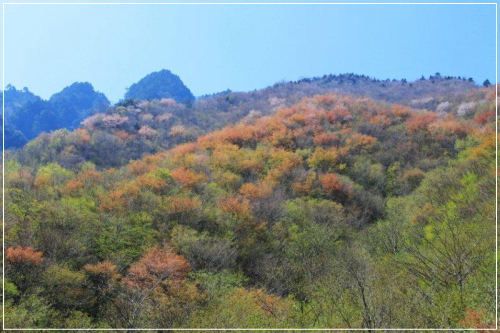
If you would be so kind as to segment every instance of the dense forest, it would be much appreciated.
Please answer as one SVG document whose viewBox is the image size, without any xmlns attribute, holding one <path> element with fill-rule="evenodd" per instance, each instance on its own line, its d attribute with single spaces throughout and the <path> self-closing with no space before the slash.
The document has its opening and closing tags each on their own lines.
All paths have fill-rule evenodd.
<svg viewBox="0 0 500 333">
<path fill-rule="evenodd" d="M 298 81 L 278 83 L 265 89 L 248 92 L 233 92 L 229 90 L 211 95 L 203 96 L 192 102 L 180 102 L 172 98 L 148 99 L 137 99 L 125 98 L 114 106 L 83 120 L 79 131 L 73 132 L 67 131 L 65 127 L 50 134 L 44 133 L 33 140 L 18 154 L 21 162 L 31 164 L 54 162 L 66 167 L 71 167 L 84 161 L 91 161 L 99 168 L 118 167 L 148 154 L 152 154 L 170 149 L 181 143 L 189 142 L 204 134 L 244 119 L 259 117 L 273 114 L 277 109 L 293 105 L 305 98 L 320 94 L 361 95 L 384 101 L 395 102 L 418 109 L 464 114 L 474 107 L 476 101 L 469 101 L 466 92 L 474 93 L 480 89 L 471 81 L 458 77 L 443 77 L 437 73 L 427 79 L 423 78 L 413 82 L 402 80 L 379 80 L 356 74 L 326 75 L 320 78 L 304 79 Z M 143 91 L 147 86 L 147 95 L 157 95 L 164 87 L 157 88 L 150 82 L 167 81 L 173 76 L 169 71 L 161 71 L 150 74 L 137 83 Z M 79 136 L 83 132 L 91 137 L 91 144 L 79 144 Z M 115 154 L 106 154 L 111 150 Z M 159 74 L 166 76 L 160 79 Z"/>
<path fill-rule="evenodd" d="M 247 93 L 227 91 L 203 96 L 196 100 L 190 91 L 178 76 L 167 70 L 162 70 L 147 75 L 129 87 L 122 100 L 115 106 L 129 106 L 135 102 L 172 99 L 183 106 L 185 110 L 177 110 L 188 119 L 175 119 L 175 123 L 189 127 L 188 140 L 200 134 L 236 122 L 250 113 L 269 114 L 278 106 L 289 106 L 305 97 L 311 97 L 317 94 L 335 93 L 363 95 L 386 101 L 401 103 L 415 107 L 435 110 L 442 101 L 441 109 L 450 108 L 449 99 L 455 99 L 465 90 L 477 88 L 473 80 L 460 77 L 442 76 L 438 73 L 409 83 L 406 79 L 396 80 L 381 80 L 351 73 L 303 79 L 296 81 L 278 83 L 271 87 Z M 30 140 L 42 133 L 60 129 L 74 129 L 84 119 L 97 113 L 104 113 L 110 104 L 105 95 L 95 91 L 90 83 L 75 82 L 45 101 L 25 88 L 18 90 L 10 84 L 5 91 L 5 148 L 20 148 Z M 491 84 L 487 80 L 482 84 L 487 86 Z M 167 143 L 170 147 L 178 141 L 171 143 Z M 33 119 L 26 123 L 24 119 Z M 107 112 L 115 113 L 113 109 Z"/>
<path fill-rule="evenodd" d="M 82 120 L 95 113 L 103 112 L 109 107 L 110 103 L 104 94 L 95 91 L 92 85 L 87 82 L 82 83 L 76 82 L 62 90 L 62 91 L 51 96 L 49 100 L 44 100 L 31 92 L 26 87 L 19 91 L 13 85 L 8 85 L 4 93 L 5 99 L 5 148 L 20 147 L 43 132 L 49 132 L 57 129 L 64 128 L 72 129 L 78 126 Z"/>
<path fill-rule="evenodd" d="M 478 86 L 470 79 L 435 75 L 412 82 L 404 80 L 379 80 L 354 74 L 332 75 L 277 84 L 254 92 L 223 92 L 198 98 L 181 99 L 146 94 L 149 82 L 140 93 L 83 119 L 78 127 L 75 121 L 83 108 L 74 106 L 62 129 L 39 135 L 21 148 L 6 151 L 5 172 L 5 326 L 11 328 L 36 327 L 141 328 L 478 328 L 495 327 L 495 87 Z M 56 96 L 51 103 L 63 103 Z"/>
</svg>

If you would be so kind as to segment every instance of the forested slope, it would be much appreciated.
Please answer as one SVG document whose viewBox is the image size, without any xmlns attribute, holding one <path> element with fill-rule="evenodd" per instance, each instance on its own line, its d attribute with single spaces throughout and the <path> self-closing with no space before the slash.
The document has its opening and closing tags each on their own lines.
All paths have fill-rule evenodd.
<svg viewBox="0 0 500 333">
<path fill-rule="evenodd" d="M 198 101 L 191 107 L 168 100 L 123 103 L 106 113 L 85 120 L 82 128 L 72 132 L 59 131 L 37 138 L 6 164 L 6 327 L 240 327 L 368 328 L 387 327 L 494 327 L 495 273 L 495 159 L 495 90 L 491 88 L 437 92 L 426 101 L 436 106 L 427 110 L 411 108 L 417 95 L 410 95 L 403 106 L 367 97 L 327 94 L 304 98 L 297 92 L 284 101 L 276 101 L 292 83 L 253 93 L 261 95 L 227 93 Z M 207 134 L 202 133 L 237 119 L 241 122 Z M 212 120 L 230 110 L 240 110 L 223 119 Z M 265 105 L 254 113 L 256 100 Z M 458 85 L 470 83 L 451 79 Z"/>
<path fill-rule="evenodd" d="M 329 75 L 321 78 L 305 79 L 296 82 L 280 83 L 268 88 L 251 92 L 234 92 L 228 91 L 200 98 L 191 103 L 180 103 L 168 98 L 153 100 L 126 100 L 105 111 L 83 120 L 79 130 L 71 132 L 64 129 L 41 135 L 9 158 L 18 158 L 21 163 L 32 165 L 56 162 L 65 167 L 71 168 L 88 161 L 93 163 L 99 168 L 120 167 L 132 160 L 172 148 L 181 143 L 189 142 L 204 134 L 245 119 L 259 117 L 275 113 L 278 109 L 292 105 L 305 98 L 320 94 L 333 93 L 343 95 L 350 93 L 365 96 L 374 97 L 382 101 L 396 102 L 418 109 L 431 110 L 441 114 L 448 113 L 461 117 L 468 116 L 485 98 L 485 92 L 472 82 L 458 78 L 433 76 L 428 79 L 411 82 L 391 80 L 382 81 L 350 73 L 337 76 Z"/>
<path fill-rule="evenodd" d="M 33 94 L 26 87 L 22 90 L 18 90 L 10 84 L 1 96 L 2 99 L 5 94 L 5 148 L 20 148 L 30 140 L 36 137 L 41 133 L 48 132 L 63 128 L 73 129 L 79 125 L 81 121 L 91 115 L 104 111 L 111 104 L 103 93 L 95 91 L 92 85 L 87 82 L 76 82 L 61 91 L 51 96 L 49 100 L 45 100 Z"/>
</svg>

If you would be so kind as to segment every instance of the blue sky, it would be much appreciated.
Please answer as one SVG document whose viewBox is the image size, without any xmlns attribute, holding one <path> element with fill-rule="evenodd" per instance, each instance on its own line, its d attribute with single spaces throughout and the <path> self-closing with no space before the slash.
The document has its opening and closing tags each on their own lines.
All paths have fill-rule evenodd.
<svg viewBox="0 0 500 333">
<path fill-rule="evenodd" d="M 179 76 L 196 96 L 225 90 L 246 91 L 265 87 L 276 82 L 333 73 L 353 72 L 380 78 L 401 78 L 414 79 L 437 72 L 447 75 L 472 77 L 481 83 L 487 78 L 493 82 L 495 78 L 495 5 L 174 5 L 5 5 L 5 83 L 13 83 L 17 88 L 25 87 L 45 98 L 76 81 L 88 81 L 115 102 L 122 98 L 126 88 L 150 72 L 166 68 Z"/>
</svg>

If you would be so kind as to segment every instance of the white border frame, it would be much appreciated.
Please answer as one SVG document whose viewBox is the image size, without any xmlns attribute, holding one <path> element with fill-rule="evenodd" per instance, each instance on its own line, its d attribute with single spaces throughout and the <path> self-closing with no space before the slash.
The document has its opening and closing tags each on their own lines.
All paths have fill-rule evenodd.
<svg viewBox="0 0 500 333">
<path fill-rule="evenodd" d="M 496 90 L 495 107 L 496 111 L 495 118 L 496 139 L 495 144 L 495 193 L 496 197 L 495 206 L 495 216 L 496 224 L 495 235 L 496 239 L 495 250 L 496 255 L 495 266 L 495 328 L 491 328 L 481 329 L 481 331 L 494 331 L 498 330 L 498 84 L 498 2 L 492 3 L 2 3 L 2 92 L 5 91 L 5 58 L 4 54 L 5 50 L 5 5 L 495 5 L 496 44 L 495 47 L 496 55 L 495 92 Z M 250 331 L 330 331 L 334 330 L 343 331 L 364 331 L 368 330 L 377 331 L 451 331 L 477 331 L 477 328 L 376 328 L 372 329 L 366 328 L 241 328 L 137 328 L 5 328 L 5 267 L 4 263 L 5 257 L 5 156 L 5 138 L 4 134 L 5 124 L 5 117 L 4 113 L 5 103 L 5 99 L 3 95 L 2 102 L 2 330 L 9 331 L 76 331 L 80 330 L 93 331 L 133 331 L 166 330 L 171 331 L 175 330 L 184 331 L 231 331 L 235 330 Z"/>
</svg>

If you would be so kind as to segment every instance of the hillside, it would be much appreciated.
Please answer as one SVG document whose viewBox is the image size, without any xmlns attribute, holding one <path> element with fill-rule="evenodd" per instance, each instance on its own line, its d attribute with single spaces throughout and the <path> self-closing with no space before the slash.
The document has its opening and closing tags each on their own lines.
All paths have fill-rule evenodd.
<svg viewBox="0 0 500 333">
<path fill-rule="evenodd" d="M 110 103 L 104 94 L 95 91 L 92 85 L 87 82 L 76 82 L 65 88 L 60 92 L 55 94 L 50 97 L 49 102 L 54 109 L 58 110 L 60 126 L 72 129 L 78 126 L 82 120 L 96 113 L 104 112 L 109 107 Z"/>
<path fill-rule="evenodd" d="M 63 130 L 41 136 L 13 156 L 22 162 L 31 165 L 53 161 L 70 168 L 86 161 L 92 162 L 99 168 L 118 167 L 145 155 L 167 150 L 180 143 L 192 141 L 201 135 L 247 118 L 258 117 L 274 113 L 278 109 L 292 105 L 305 97 L 328 93 L 345 94 L 351 93 L 363 96 L 374 97 L 382 101 L 396 102 L 419 109 L 435 110 L 440 113 L 449 113 L 460 116 L 466 115 L 481 101 L 485 98 L 485 92 L 471 81 L 456 78 L 435 76 L 427 80 L 419 80 L 414 82 L 396 81 L 381 81 L 358 75 L 345 74 L 337 76 L 326 76 L 322 78 L 308 79 L 297 82 L 280 83 L 268 88 L 245 93 L 228 91 L 200 98 L 189 104 L 179 103 L 171 99 L 165 99 L 148 101 L 128 100 L 117 104 L 102 114 L 95 115 L 84 120 L 79 131 L 73 133 Z M 107 154 L 113 150 L 116 154 Z"/>
<path fill-rule="evenodd" d="M 43 132 L 50 132 L 62 128 L 74 129 L 81 121 L 92 114 L 104 111 L 110 104 L 107 98 L 101 93 L 95 91 L 90 83 L 79 83 L 77 82 L 65 88 L 60 92 L 52 95 L 50 99 L 46 101 L 30 92 L 26 87 L 22 90 L 18 90 L 14 87 L 9 85 L 5 91 L 5 123 L 6 127 L 5 138 L 5 148 L 11 148 L 20 147 Z"/>
<path fill-rule="evenodd" d="M 251 93 L 226 93 L 199 99 L 190 106 L 170 99 L 125 102 L 84 120 L 80 129 L 44 134 L 13 154 L 6 166 L 6 275 L 6 318 L 10 326 L 57 327 L 133 328 L 142 327 L 302 327 L 306 328 L 447 327 L 494 326 L 494 220 L 495 88 L 477 88 L 472 82 L 444 78 L 407 83 L 395 81 L 383 82 L 363 77 L 344 76 L 281 84 Z"/>
<path fill-rule="evenodd" d="M 21 90 L 17 90 L 13 85 L 7 85 L 5 92 L 5 115 L 10 116 L 13 114 L 14 110 L 20 107 L 28 102 L 32 102 L 41 98 L 29 91 L 26 87 Z"/>
<path fill-rule="evenodd" d="M 5 90 L 4 94 L 0 94 L 3 104 L 3 97 L 5 93 L 4 113 L 6 118 L 4 137 L 5 136 L 5 148 L 19 147 L 23 146 L 27 141 L 26 135 L 16 128 L 11 123 L 11 119 L 15 118 L 16 110 L 21 108 L 26 104 L 30 102 L 35 102 L 41 99 L 26 88 L 26 87 L 21 90 L 17 90 L 14 86 L 8 85 Z"/>
</svg>

